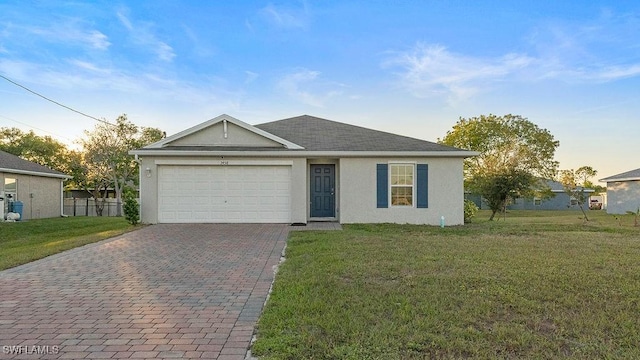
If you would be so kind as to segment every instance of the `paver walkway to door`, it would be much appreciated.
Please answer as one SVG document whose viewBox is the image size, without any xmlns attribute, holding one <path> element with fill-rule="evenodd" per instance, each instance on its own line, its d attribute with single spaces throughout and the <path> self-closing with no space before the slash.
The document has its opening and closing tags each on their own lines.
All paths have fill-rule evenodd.
<svg viewBox="0 0 640 360">
<path fill-rule="evenodd" d="M 75 249 L 15 268 L 0 272 L 0 359 L 36 359 L 151 358 L 244 359 L 252 337 L 254 326 L 260 314 L 274 276 L 273 269 L 278 263 L 286 241 L 288 226 L 275 224 L 205 224 L 165 225 L 149 226 L 113 239 Z"/>
</svg>

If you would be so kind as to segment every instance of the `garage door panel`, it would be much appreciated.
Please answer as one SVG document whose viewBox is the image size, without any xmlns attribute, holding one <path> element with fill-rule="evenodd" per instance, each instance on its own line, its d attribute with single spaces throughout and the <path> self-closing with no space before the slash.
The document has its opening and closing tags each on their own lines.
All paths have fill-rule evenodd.
<svg viewBox="0 0 640 360">
<path fill-rule="evenodd" d="M 193 211 L 194 219 L 196 220 L 200 220 L 207 219 L 211 216 L 210 215 L 208 211 L 200 211 L 197 210 Z"/>
<path fill-rule="evenodd" d="M 198 190 L 206 191 L 211 188 L 211 182 L 209 181 L 197 181 L 195 184 L 195 189 Z"/>
<path fill-rule="evenodd" d="M 195 206 L 205 206 L 208 208 L 211 204 L 210 198 L 206 197 L 196 197 L 193 202 Z"/>
<path fill-rule="evenodd" d="M 161 222 L 290 222 L 290 210 L 291 166 L 170 166 L 158 166 L 159 182 L 158 217 Z"/>
<path fill-rule="evenodd" d="M 245 191 L 254 190 L 258 190 L 260 189 L 260 185 L 258 181 L 248 181 L 243 183 L 243 188 Z"/>
</svg>

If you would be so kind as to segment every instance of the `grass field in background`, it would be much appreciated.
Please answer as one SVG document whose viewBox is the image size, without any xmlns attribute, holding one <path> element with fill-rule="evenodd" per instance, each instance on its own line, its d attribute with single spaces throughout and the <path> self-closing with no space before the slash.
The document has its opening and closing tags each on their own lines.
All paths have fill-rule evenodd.
<svg viewBox="0 0 640 360">
<path fill-rule="evenodd" d="M 132 230 L 136 228 L 128 223 L 123 217 L 69 217 L 67 218 L 59 218 L 41 219 L 8 223 L 0 221 L 0 270 L 10 268 L 66 250 L 112 237 Z"/>
<path fill-rule="evenodd" d="M 253 353 L 265 359 L 313 359 L 536 358 L 640 358 L 640 228 L 634 226 L 634 217 L 630 215 L 615 217 L 600 211 L 587 212 L 592 221 L 584 222 L 581 212 L 563 211 L 511 211 L 496 221 L 488 222 L 489 212 L 481 211 L 471 224 L 446 228 L 406 225 L 344 225 L 344 231 L 324 232 L 292 232 L 286 251 L 286 260 L 281 265 L 269 300 L 259 322 L 257 339 L 252 348 Z"/>
</svg>

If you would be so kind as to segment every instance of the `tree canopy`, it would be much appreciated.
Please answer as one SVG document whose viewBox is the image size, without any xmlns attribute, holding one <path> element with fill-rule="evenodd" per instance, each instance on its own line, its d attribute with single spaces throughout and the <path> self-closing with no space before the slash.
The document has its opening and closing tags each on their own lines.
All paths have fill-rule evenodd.
<svg viewBox="0 0 640 360">
<path fill-rule="evenodd" d="M 574 169 L 562 170 L 560 171 L 559 182 L 562 183 L 565 193 L 576 200 L 584 216 L 585 221 L 589 221 L 583 205 L 588 201 L 589 197 L 585 190 L 585 189 L 593 187 L 593 183 L 589 180 L 593 177 L 597 175 L 597 171 L 589 166 L 583 166 L 575 170 Z"/>
<path fill-rule="evenodd" d="M 128 152 L 133 149 L 139 148 L 159 140 L 163 137 L 163 132 L 157 128 L 139 127 L 129 121 L 124 113 L 117 118 L 115 125 L 104 123 L 97 124 L 93 131 L 85 131 L 86 137 L 80 141 L 83 148 L 84 162 L 86 176 L 84 180 L 85 186 L 93 186 L 94 190 L 109 185 L 114 187 L 117 203 L 117 215 L 121 215 L 121 203 L 124 187 L 129 184 L 136 184 L 138 180 L 138 167 L 133 158 Z"/>
<path fill-rule="evenodd" d="M 467 189 L 483 196 L 487 201 L 492 211 L 491 220 L 497 212 L 505 207 L 509 198 L 529 196 L 537 190 L 544 191 L 544 183 L 540 179 L 554 179 L 557 172 L 558 162 L 554 160 L 555 151 L 559 143 L 548 130 L 540 128 L 523 116 L 509 114 L 501 116 L 491 114 L 468 118 L 461 118 L 439 143 L 479 152 L 478 156 L 465 159 L 465 185 Z"/>
<path fill-rule="evenodd" d="M 25 159 L 64 173 L 69 174 L 73 173 L 74 160 L 73 157 L 77 155 L 64 144 L 56 140 L 49 136 L 39 136 L 32 131 L 26 132 L 16 128 L 0 128 L 0 150 L 7 152 Z"/>
<path fill-rule="evenodd" d="M 85 137 L 79 141 L 83 148 L 79 151 L 70 150 L 68 146 L 48 136 L 39 136 L 32 131 L 26 132 L 16 128 L 0 128 L 0 150 L 13 154 L 22 158 L 48 167 L 74 177 L 67 183 L 66 188 L 81 188 L 91 193 L 96 200 L 96 212 L 101 215 L 101 207 L 107 194 L 107 189 L 113 187 L 118 201 L 117 214 L 121 215 L 121 197 L 125 185 L 134 185 L 138 183 L 138 167 L 132 155 L 127 154 L 129 150 L 140 148 L 146 145 L 159 140 L 164 136 L 162 131 L 156 128 L 144 127 L 139 127 L 128 121 L 124 114 L 117 118 L 115 125 L 100 123 L 91 131 L 85 131 Z"/>
</svg>

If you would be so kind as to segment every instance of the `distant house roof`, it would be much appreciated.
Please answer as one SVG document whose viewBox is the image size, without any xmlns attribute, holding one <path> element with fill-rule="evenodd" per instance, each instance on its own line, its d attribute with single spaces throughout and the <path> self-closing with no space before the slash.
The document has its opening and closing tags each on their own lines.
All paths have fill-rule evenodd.
<svg viewBox="0 0 640 360">
<path fill-rule="evenodd" d="M 608 177 L 598 180 L 601 182 L 608 182 L 629 181 L 640 180 L 640 168 L 638 169 L 632 170 Z"/>
<path fill-rule="evenodd" d="M 41 165 L 21 158 L 12 154 L 0 150 L 0 172 L 8 173 L 21 174 L 67 179 L 71 177 L 60 172 Z"/>
<path fill-rule="evenodd" d="M 551 192 L 558 193 L 565 192 L 564 185 L 560 182 L 553 180 L 545 180 L 547 186 L 550 188 Z M 595 192 L 595 190 L 590 188 L 585 188 L 581 191 L 588 193 L 593 192 Z"/>
<path fill-rule="evenodd" d="M 390 151 L 460 151 L 460 149 L 427 141 L 380 131 L 306 115 L 256 125 L 256 127 L 300 145 L 308 151 L 379 151 L 383 152 Z"/>
</svg>

